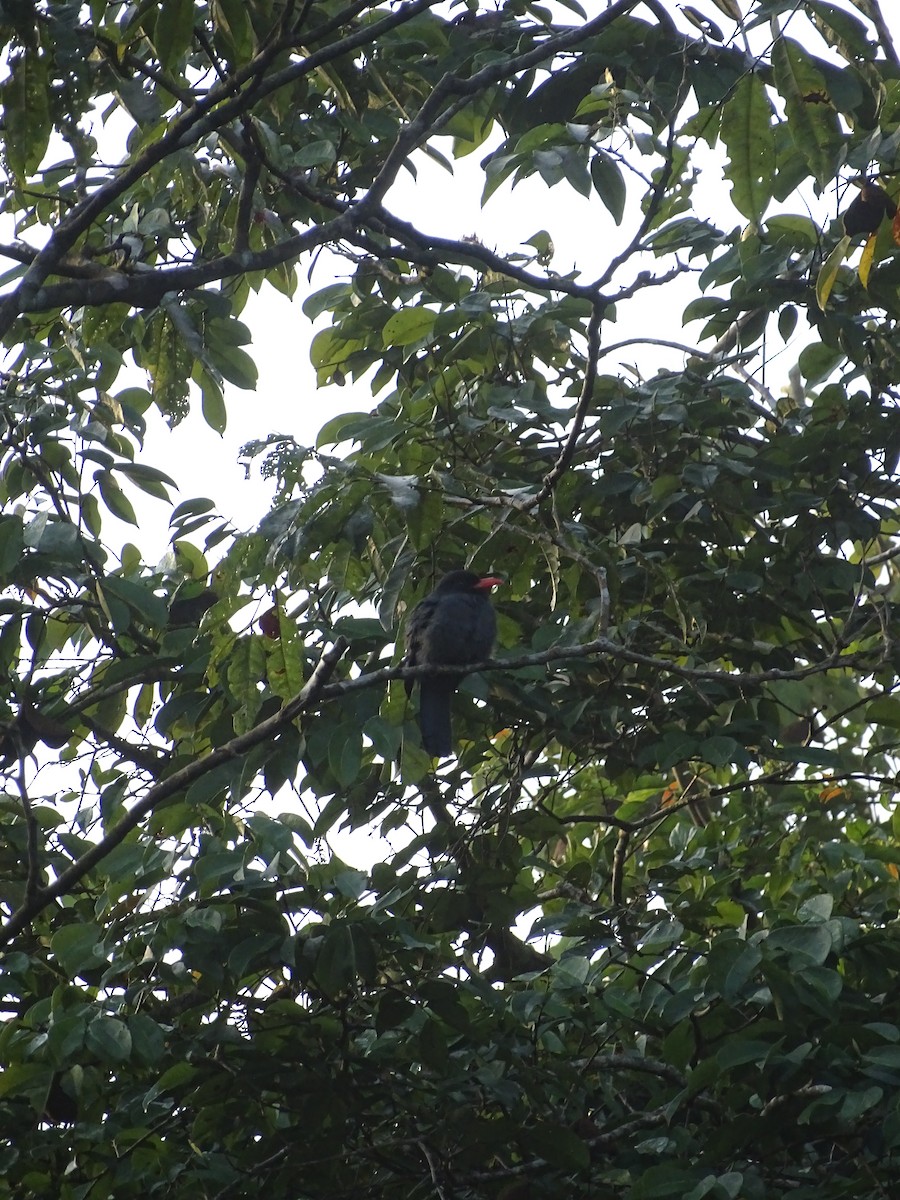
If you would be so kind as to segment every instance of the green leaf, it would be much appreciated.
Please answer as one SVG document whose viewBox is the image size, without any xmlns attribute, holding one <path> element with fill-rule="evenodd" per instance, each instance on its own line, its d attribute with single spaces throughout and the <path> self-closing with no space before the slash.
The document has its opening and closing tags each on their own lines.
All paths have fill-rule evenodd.
<svg viewBox="0 0 900 1200">
<path fill-rule="evenodd" d="M 106 576 L 103 581 L 103 589 L 107 596 L 115 596 L 125 604 L 138 619 L 149 625 L 159 628 L 165 626 L 168 616 L 168 608 L 164 599 L 156 595 L 147 586 L 116 576 Z"/>
<path fill-rule="evenodd" d="M 795 331 L 798 319 L 798 311 L 796 307 L 792 305 L 788 305 L 779 313 L 778 320 L 778 331 L 780 336 L 784 342 L 789 341 Z"/>
<path fill-rule="evenodd" d="M 255 390 L 258 379 L 258 374 L 255 362 L 240 346 L 217 346 L 209 346 L 209 356 L 212 364 L 230 384 L 246 390 Z M 204 417 L 206 412 L 204 407 Z"/>
<path fill-rule="evenodd" d="M 869 39 L 866 26 L 860 19 L 851 13 L 826 0 L 806 0 L 806 6 L 839 38 L 848 45 L 854 54 L 866 59 L 872 56 L 874 49 L 873 43 Z M 860 7 L 859 11 L 865 12 L 864 8 Z"/>
<path fill-rule="evenodd" d="M 788 952 L 794 960 L 807 961 L 819 964 L 823 963 L 832 950 L 832 938 L 827 926 L 820 924 L 778 928 L 772 931 L 764 944 L 768 952 L 778 949 Z"/>
<path fill-rule="evenodd" d="M 266 639 L 257 633 L 240 637 L 228 647 L 228 659 L 226 675 L 229 688 L 242 706 L 240 718 L 236 723 L 239 732 L 250 727 L 257 716 L 262 699 L 259 684 L 266 676 L 267 662 Z"/>
<path fill-rule="evenodd" d="M 227 423 L 227 412 L 221 387 L 219 383 L 207 369 L 199 361 L 194 364 L 192 376 L 201 389 L 202 405 L 202 414 L 207 425 L 216 432 L 220 434 L 224 434 Z"/>
<path fill-rule="evenodd" d="M 315 978 L 318 985 L 327 995 L 336 996 L 354 986 L 358 980 L 369 981 L 374 977 L 378 965 L 371 939 L 359 924 L 338 920 L 325 931 L 323 943 L 315 962 Z"/>
<path fill-rule="evenodd" d="M 772 109 L 763 82 L 754 72 L 748 72 L 743 76 L 723 109 L 721 134 L 730 154 L 724 175 L 732 182 L 731 194 L 734 205 L 747 219 L 759 224 L 772 197 L 772 184 L 775 168 L 775 144 L 772 126 Z"/>
<path fill-rule="evenodd" d="M 570 1129 L 558 1124 L 546 1122 L 529 1127 L 525 1135 L 531 1152 L 562 1169 L 580 1171 L 588 1169 L 590 1164 L 590 1152 L 586 1143 Z"/>
<path fill-rule="evenodd" d="M 173 509 L 169 523 L 170 527 L 180 524 L 187 518 L 192 518 L 213 511 L 215 507 L 214 502 L 206 497 L 195 497 L 182 502 Z"/>
<path fill-rule="evenodd" d="M 329 741 L 329 764 L 340 785 L 345 788 L 355 781 L 360 771 L 362 760 L 362 742 L 358 731 L 339 727 Z"/>
<path fill-rule="evenodd" d="M 332 284 L 308 296 L 303 302 L 302 311 L 310 320 L 314 320 L 324 313 L 335 311 L 347 300 L 350 290 L 346 284 Z"/>
<path fill-rule="evenodd" d="M 133 506 L 123 492 L 111 472 L 107 471 L 95 472 L 94 479 L 98 486 L 103 502 L 112 514 L 121 520 L 136 526 L 138 522 Z"/>
<path fill-rule="evenodd" d="M 805 159 L 818 183 L 823 188 L 834 178 L 843 144 L 835 113 L 829 104 L 815 103 L 809 97 L 825 94 L 827 90 L 824 78 L 805 49 L 792 39 L 780 36 L 774 40 L 772 51 L 772 64 L 776 86 L 784 99 L 791 137 L 798 153 Z"/>
<path fill-rule="evenodd" d="M 134 482 L 136 486 L 147 493 L 165 501 L 170 500 L 165 485 L 177 488 L 176 482 L 166 473 L 149 465 L 140 463 L 130 464 L 115 464 L 113 469 L 118 471 Z"/>
<path fill-rule="evenodd" d="M 213 0 L 211 8 L 218 36 L 227 48 L 227 52 L 241 61 L 248 59 L 253 52 L 254 44 L 253 30 L 247 6 L 242 0 Z"/>
<path fill-rule="evenodd" d="M 52 936 L 50 945 L 53 953 L 67 975 L 74 977 L 83 971 L 93 969 L 105 961 L 105 953 L 102 943 L 102 932 L 96 924 L 89 922 L 61 926 Z"/>
<path fill-rule="evenodd" d="M 0 88 L 4 125 L 4 153 L 10 169 L 20 184 L 36 171 L 43 159 L 48 147 L 51 131 L 49 99 L 51 93 L 47 58 L 34 46 L 10 54 L 7 66 L 8 75 Z"/>
<path fill-rule="evenodd" d="M 128 1029 L 131 1036 L 133 1051 L 136 1057 L 147 1064 L 156 1064 L 160 1062 L 164 1052 L 166 1041 L 166 1033 L 160 1024 L 149 1016 L 139 1011 L 128 1018 Z"/>
<path fill-rule="evenodd" d="M 593 185 L 617 225 L 621 224 L 624 214 L 627 197 L 627 191 L 622 173 L 617 163 L 608 155 L 598 150 L 591 159 L 590 172 Z"/>
<path fill-rule="evenodd" d="M 132 1039 L 127 1025 L 116 1017 L 98 1016 L 86 1028 L 85 1046 L 103 1061 L 110 1064 L 122 1064 L 130 1058 L 132 1047 Z"/>
<path fill-rule="evenodd" d="M 843 359 L 843 355 L 833 347 L 820 343 L 814 343 L 803 348 L 798 360 L 800 371 L 809 386 L 815 386 L 830 377 Z"/>
<path fill-rule="evenodd" d="M 705 739 L 700 743 L 699 754 L 705 761 L 715 766 L 720 766 L 734 761 L 738 748 L 738 744 L 735 739 L 725 736 L 717 735 Z"/>
<path fill-rule="evenodd" d="M 297 635 L 296 627 L 280 612 L 279 617 L 280 636 L 266 647 L 267 659 L 266 677 L 274 693 L 286 701 L 294 698 L 302 690 L 307 664 L 302 642 Z"/>
<path fill-rule="evenodd" d="M 162 66 L 177 74 L 181 58 L 190 46 L 193 37 L 194 7 L 193 0 L 161 0 L 154 31 L 153 43 Z"/>
<path fill-rule="evenodd" d="M 17 515 L 0 516 L 0 576 L 5 577 L 18 565 L 24 550 L 24 522 L 21 516 Z"/>
<path fill-rule="evenodd" d="M 732 1005 L 739 996 L 743 994 L 748 985 L 756 976 L 763 956 L 758 946 L 745 944 L 736 959 L 734 959 L 726 974 L 722 988 L 723 999 Z"/>
<path fill-rule="evenodd" d="M 882 696 L 868 705 L 866 709 L 866 720 L 875 723 L 891 728 L 900 729 L 900 698 L 892 696 Z"/>
<path fill-rule="evenodd" d="M 419 342 L 427 338 L 433 330 L 437 315 L 432 309 L 420 308 L 408 308 L 398 311 L 386 322 L 382 331 L 383 343 L 385 347 L 396 346 L 402 347 Z"/>
</svg>

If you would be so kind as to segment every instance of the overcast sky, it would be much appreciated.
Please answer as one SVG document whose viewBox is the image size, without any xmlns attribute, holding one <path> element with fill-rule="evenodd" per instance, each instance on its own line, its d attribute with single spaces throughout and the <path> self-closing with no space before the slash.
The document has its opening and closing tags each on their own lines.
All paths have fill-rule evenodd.
<svg viewBox="0 0 900 1200">
<path fill-rule="evenodd" d="M 220 512 L 240 529 L 251 529 L 270 506 L 273 486 L 260 478 L 257 463 L 248 478 L 237 460 L 242 444 L 274 432 L 288 433 L 301 442 L 312 443 L 323 423 L 338 412 L 370 408 L 373 402 L 365 384 L 317 389 L 307 350 L 314 330 L 300 309 L 306 296 L 350 272 L 350 265 L 321 252 L 308 284 L 309 256 L 299 264 L 301 282 L 293 303 L 268 286 L 251 300 L 241 317 L 252 331 L 254 345 L 247 347 L 258 365 L 259 381 L 255 393 L 225 385 L 229 427 L 222 439 L 206 426 L 198 409 L 173 432 L 152 413 L 143 459 L 169 472 L 180 484 L 179 500 L 209 495 Z M 630 179 L 634 200 L 621 227 L 616 227 L 599 197 L 583 198 L 565 184 L 549 189 L 535 176 L 512 188 L 506 183 L 481 210 L 480 195 L 484 178 L 478 164 L 488 150 L 486 146 L 456 163 L 453 177 L 422 155 L 417 156 L 418 180 L 404 171 L 385 199 L 389 209 L 425 230 L 447 238 L 473 235 L 501 253 L 522 251 L 525 240 L 541 229 L 549 230 L 556 250 L 551 267 L 562 275 L 576 267 L 587 280 L 601 272 L 611 256 L 624 247 L 640 219 L 639 193 Z M 699 335 L 700 322 L 681 330 L 680 311 L 697 292 L 696 276 L 689 276 L 662 290 L 646 290 L 639 302 L 623 305 L 618 324 L 604 326 L 605 344 L 649 333 L 689 343 Z M 731 205 L 722 176 L 722 154 L 702 148 L 703 174 L 694 205 L 698 216 L 710 216 L 725 231 L 745 223 Z M 137 541 L 150 563 L 162 557 L 169 539 L 167 506 L 135 493 L 141 520 L 140 531 L 123 527 L 121 540 Z M 636 347 L 619 355 L 621 364 L 637 363 L 645 378 L 662 365 L 677 369 L 685 359 L 676 353 Z M 766 350 L 774 360 L 766 381 L 777 393 L 803 342 L 787 348 L 773 338 Z M 838 213 L 839 194 L 834 190 L 817 200 L 810 192 L 805 198 L 814 219 L 824 224 Z M 896 36 L 900 26 L 897 0 L 883 7 Z M 803 205 L 791 199 L 785 206 L 774 202 L 769 211 L 804 212 Z M 117 386 L 145 383 L 141 372 Z M 115 141 L 114 124 L 98 134 Z M 823 43 L 807 46 L 813 53 L 828 53 Z M 617 361 L 606 358 L 601 369 L 614 370 Z M 805 337 L 804 322 L 799 323 L 796 338 Z M 789 16 L 781 24 L 791 33 Z M 715 18 L 714 5 L 703 6 Z M 440 148 L 450 157 L 448 141 Z M 641 265 L 653 270 L 655 259 Z"/>
</svg>

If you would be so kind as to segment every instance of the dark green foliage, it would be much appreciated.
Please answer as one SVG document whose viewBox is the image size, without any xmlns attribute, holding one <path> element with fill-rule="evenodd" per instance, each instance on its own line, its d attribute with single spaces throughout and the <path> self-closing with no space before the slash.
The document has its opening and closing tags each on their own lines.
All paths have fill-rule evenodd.
<svg viewBox="0 0 900 1200">
<path fill-rule="evenodd" d="M 900 1142 L 900 941 L 898 937 L 898 522 L 900 265 L 892 238 L 900 80 L 892 34 L 875 4 L 717 0 L 700 8 L 624 0 L 585 15 L 578 5 L 288 2 L 26 3 L 2 4 L 6 244 L 0 324 L 6 355 L 0 400 L 0 1007 L 0 1197 L 530 1200 L 855 1198 L 893 1195 Z M 175 480 L 142 451 L 149 412 L 177 423 L 193 405 L 221 432 L 231 387 L 256 387 L 246 300 L 266 283 L 303 305 L 319 387 L 349 385 L 347 407 L 309 446 L 263 429 L 245 453 L 276 481 L 279 502 L 253 533 L 238 534 L 203 496 L 171 500 Z M 403 618 L 446 571 L 468 566 L 506 578 L 496 597 L 499 662 L 462 682 L 454 701 L 455 756 L 433 771 L 396 671 Z M 542 227 L 517 249 L 443 236 L 433 212 L 416 227 L 397 215 L 395 182 L 427 154 L 444 166 L 477 155 L 485 203 L 507 203 L 510 184 L 541 180 L 549 201 Z M 591 267 L 554 261 L 555 198 L 591 202 Z M 144 505 L 171 506 L 172 554 L 153 567 L 139 543 Z M 328 286 L 306 288 L 310 261 L 329 252 L 339 267 Z M 846 231 L 874 235 L 854 271 Z M 701 168 L 726 177 L 732 209 Z M 111 516 L 135 528 L 119 549 Z"/>
</svg>

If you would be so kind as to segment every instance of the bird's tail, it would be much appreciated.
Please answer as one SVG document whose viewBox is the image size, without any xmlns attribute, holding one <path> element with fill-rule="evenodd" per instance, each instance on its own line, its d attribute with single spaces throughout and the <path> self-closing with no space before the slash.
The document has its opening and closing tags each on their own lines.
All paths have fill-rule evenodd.
<svg viewBox="0 0 900 1200">
<path fill-rule="evenodd" d="M 421 679 L 420 692 L 419 719 L 423 747 L 431 757 L 444 757 L 450 755 L 452 751 L 451 710 L 451 700 L 455 687 L 455 680 L 442 678 L 430 679 Z"/>
</svg>

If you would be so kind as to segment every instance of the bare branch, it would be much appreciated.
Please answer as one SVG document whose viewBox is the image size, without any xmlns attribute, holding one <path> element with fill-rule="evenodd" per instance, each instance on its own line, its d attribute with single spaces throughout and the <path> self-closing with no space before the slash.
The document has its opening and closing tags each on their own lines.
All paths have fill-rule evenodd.
<svg viewBox="0 0 900 1200">
<path fill-rule="evenodd" d="M 593 396 L 597 373 L 597 366 L 600 349 L 600 326 L 605 306 L 595 301 L 587 330 L 588 350 L 581 392 L 567 440 L 556 462 L 544 479 L 540 490 L 521 507 L 526 511 L 537 507 L 553 492 L 557 484 L 572 462 L 576 449 Z"/>
</svg>

